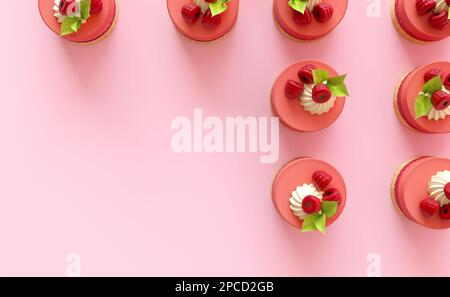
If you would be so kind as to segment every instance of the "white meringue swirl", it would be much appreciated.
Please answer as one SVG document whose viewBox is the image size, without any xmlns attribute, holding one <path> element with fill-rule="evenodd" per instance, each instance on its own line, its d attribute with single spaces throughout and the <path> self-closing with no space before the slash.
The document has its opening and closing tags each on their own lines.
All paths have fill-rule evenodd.
<svg viewBox="0 0 450 297">
<path fill-rule="evenodd" d="M 436 174 L 437 175 L 432 176 L 428 186 L 428 192 L 431 198 L 434 200 L 439 202 L 441 206 L 445 205 L 450 203 L 449 197 L 446 197 L 444 189 L 447 184 L 450 183 L 450 173 L 450 172 L 449 170 L 441 171 Z"/>
<path fill-rule="evenodd" d="M 450 104 L 446 109 L 440 110 L 435 109 L 432 105 L 431 109 L 427 115 L 428 120 L 432 120 L 437 121 L 445 119 L 446 117 L 450 115 Z M 450 94 L 450 91 L 443 87 L 442 90 L 443 91 L 449 94 Z"/>
<path fill-rule="evenodd" d="M 323 192 L 317 190 L 317 188 L 312 184 L 306 184 L 306 183 L 301 186 L 297 186 L 296 190 L 292 192 L 291 197 L 289 200 L 290 202 L 290 208 L 293 212 L 295 216 L 296 216 L 301 220 L 303 220 L 308 214 L 305 213 L 302 207 L 302 202 L 304 198 L 310 195 L 314 196 L 321 200 L 322 200 L 323 196 Z"/>
<path fill-rule="evenodd" d="M 307 111 L 314 115 L 321 115 L 330 111 L 334 106 L 336 100 L 336 96 L 332 96 L 327 102 L 323 103 L 318 103 L 313 100 L 312 95 L 312 91 L 315 85 L 313 84 L 305 84 L 304 87 L 304 91 L 300 97 L 300 102 L 306 111 Z"/>
</svg>

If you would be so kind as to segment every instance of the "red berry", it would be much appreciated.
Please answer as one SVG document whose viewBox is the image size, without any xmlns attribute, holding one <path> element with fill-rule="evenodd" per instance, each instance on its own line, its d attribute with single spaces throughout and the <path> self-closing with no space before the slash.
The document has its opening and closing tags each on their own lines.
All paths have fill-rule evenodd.
<svg viewBox="0 0 450 297">
<path fill-rule="evenodd" d="M 443 83 L 444 83 L 445 89 L 446 87 L 449 91 L 450 89 L 450 74 L 448 74 Z"/>
<path fill-rule="evenodd" d="M 319 84 L 314 87 L 312 91 L 312 97 L 313 101 L 320 104 L 325 103 L 331 99 L 332 94 L 330 90 L 327 86 L 323 84 Z"/>
<path fill-rule="evenodd" d="M 431 12 L 436 6 L 436 1 L 434 0 L 416 0 L 416 9 L 419 15 L 423 16 Z"/>
<path fill-rule="evenodd" d="M 59 4 L 59 11 L 61 15 L 67 15 L 71 12 L 67 10 L 70 8 L 73 12 L 73 13 L 77 11 L 73 11 L 75 8 L 75 10 L 77 9 L 76 7 L 77 5 L 76 0 L 61 0 Z"/>
<path fill-rule="evenodd" d="M 285 86 L 285 95 L 290 99 L 298 99 L 303 91 L 304 90 L 304 86 L 302 82 L 297 82 L 293 80 L 288 80 Z"/>
<path fill-rule="evenodd" d="M 301 12 L 294 10 L 293 21 L 298 25 L 308 25 L 312 23 L 312 17 L 308 9 L 307 8 L 303 14 Z"/>
<path fill-rule="evenodd" d="M 323 201 L 328 201 L 337 202 L 339 206 L 340 205 L 342 201 L 342 197 L 339 191 L 339 190 L 333 188 L 326 191 L 323 196 Z"/>
<path fill-rule="evenodd" d="M 448 11 L 446 10 L 441 10 L 443 11 L 435 12 L 430 16 L 429 22 L 433 28 L 440 30 L 443 30 L 449 22 L 448 17 Z"/>
<path fill-rule="evenodd" d="M 431 216 L 434 215 L 439 208 L 440 206 L 439 202 L 429 198 L 426 198 L 420 202 L 420 208 L 422 213 L 427 216 Z"/>
<path fill-rule="evenodd" d="M 450 6 L 450 0 L 446 0 L 446 4 Z"/>
<path fill-rule="evenodd" d="M 449 107 L 450 105 L 450 94 L 447 93 L 443 91 L 436 91 L 431 98 L 432 103 L 434 108 L 437 110 L 443 110 Z"/>
<path fill-rule="evenodd" d="M 214 28 L 218 27 L 221 23 L 221 15 L 212 16 L 212 14 L 210 10 L 208 10 L 202 19 L 202 24 L 207 28 Z"/>
<path fill-rule="evenodd" d="M 103 0 L 91 0 L 91 4 L 90 13 L 95 14 L 97 14 L 101 12 L 103 8 Z"/>
<path fill-rule="evenodd" d="M 322 190 L 326 188 L 332 180 L 332 177 L 327 173 L 323 171 L 317 171 L 313 173 L 313 180 L 317 187 Z"/>
<path fill-rule="evenodd" d="M 448 200 L 449 199 L 450 201 L 450 183 L 447 183 L 444 188 L 444 192 Z"/>
<path fill-rule="evenodd" d="M 427 71 L 424 75 L 424 79 L 425 83 L 434 78 L 437 76 L 440 76 L 443 81 L 444 77 L 444 72 L 440 69 L 435 69 L 437 68 Z"/>
<path fill-rule="evenodd" d="M 62 15 L 66 15 L 67 13 L 68 2 L 65 0 L 60 0 L 59 5 L 59 13 Z"/>
<path fill-rule="evenodd" d="M 310 84 L 314 83 L 312 70 L 317 69 L 317 68 L 315 65 L 309 64 L 302 67 L 299 72 L 298 75 L 301 81 L 306 84 Z"/>
<path fill-rule="evenodd" d="M 201 13 L 201 11 L 199 7 L 193 3 L 191 3 L 183 6 L 181 11 L 182 15 L 186 22 L 190 23 L 188 24 L 193 24 L 197 22 L 200 17 Z"/>
<path fill-rule="evenodd" d="M 315 196 L 309 195 L 310 196 L 306 196 L 302 201 L 302 207 L 303 211 L 307 214 L 313 214 L 319 212 L 321 209 L 321 200 Z"/>
<path fill-rule="evenodd" d="M 440 210 L 440 218 L 444 220 L 449 220 L 450 218 L 450 204 L 449 204 L 442 206 Z"/>
<path fill-rule="evenodd" d="M 313 10 L 313 13 L 317 21 L 321 23 L 325 23 L 326 22 L 332 17 L 333 13 L 333 6 L 330 4 L 326 3 L 322 3 L 317 5 L 316 5 Z"/>
</svg>

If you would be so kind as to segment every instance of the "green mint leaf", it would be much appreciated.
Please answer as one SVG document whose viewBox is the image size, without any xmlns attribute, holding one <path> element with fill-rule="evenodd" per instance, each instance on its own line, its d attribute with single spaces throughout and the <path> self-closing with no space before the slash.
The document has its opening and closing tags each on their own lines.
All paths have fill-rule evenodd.
<svg viewBox="0 0 450 297">
<path fill-rule="evenodd" d="M 80 28 L 82 24 L 82 20 L 80 19 L 78 20 L 74 23 L 72 24 L 71 29 L 75 32 L 77 32 L 79 28 Z"/>
<path fill-rule="evenodd" d="M 450 21 L 450 8 L 449 6 L 448 14 L 448 18 Z"/>
<path fill-rule="evenodd" d="M 81 1 L 80 10 L 81 18 L 85 21 L 90 17 L 91 1 L 92 0 L 83 0 Z"/>
<path fill-rule="evenodd" d="M 227 2 L 229 2 L 229 0 L 217 0 L 217 1 L 213 3 L 209 3 L 209 7 L 211 11 L 212 16 L 215 16 L 220 14 L 226 11 L 228 7 L 227 6 Z"/>
<path fill-rule="evenodd" d="M 304 14 L 305 11 L 307 7 L 308 1 L 309 0 L 290 0 L 289 2 L 289 6 L 293 9 L 303 14 Z"/>
<path fill-rule="evenodd" d="M 326 217 L 325 213 L 322 213 L 322 215 L 318 216 L 315 221 L 314 224 L 317 230 L 324 234 L 326 233 Z"/>
<path fill-rule="evenodd" d="M 309 215 L 305 217 L 303 221 L 302 228 L 301 232 L 308 232 L 315 231 L 317 230 L 315 226 L 315 222 L 317 217 L 316 215 Z"/>
<path fill-rule="evenodd" d="M 338 203 L 334 201 L 322 201 L 322 210 L 328 219 L 329 218 L 333 217 L 337 211 L 338 207 Z"/>
<path fill-rule="evenodd" d="M 415 110 L 416 118 L 419 118 L 428 114 L 432 107 L 432 104 L 430 96 L 424 95 L 420 95 L 415 98 Z"/>
<path fill-rule="evenodd" d="M 62 36 L 71 34 L 76 32 L 74 29 L 75 26 L 78 21 L 78 18 L 74 17 L 66 17 L 61 25 L 61 31 L 60 35 Z"/>
<path fill-rule="evenodd" d="M 327 80 L 329 85 L 338 85 L 343 84 L 346 78 L 347 74 L 343 75 L 342 75 L 334 77 L 328 78 L 328 80 Z"/>
<path fill-rule="evenodd" d="M 426 94 L 433 94 L 433 93 L 442 89 L 443 84 L 442 80 L 440 76 L 437 76 L 427 82 L 423 87 L 423 92 Z"/>
<path fill-rule="evenodd" d="M 346 85 L 343 83 L 342 83 L 338 85 L 329 85 L 330 90 L 333 96 L 338 97 L 344 97 L 349 96 L 349 94 Z"/>
<path fill-rule="evenodd" d="M 320 84 L 328 80 L 329 75 L 327 71 L 322 69 L 314 69 L 313 71 L 312 69 L 314 83 L 316 84 Z"/>
</svg>

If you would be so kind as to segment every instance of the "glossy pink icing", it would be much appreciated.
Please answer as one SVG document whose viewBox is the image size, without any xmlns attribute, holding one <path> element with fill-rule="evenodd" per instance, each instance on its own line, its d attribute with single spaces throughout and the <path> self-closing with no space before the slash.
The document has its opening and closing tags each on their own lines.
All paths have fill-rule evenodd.
<svg viewBox="0 0 450 297">
<path fill-rule="evenodd" d="M 74 42 L 81 43 L 91 42 L 101 37 L 109 30 L 113 23 L 116 15 L 116 0 L 103 0 L 103 10 L 98 14 L 92 14 L 86 23 L 82 25 L 78 32 L 68 35 L 62 37 L 67 40 Z M 54 15 L 53 6 L 54 8 L 54 0 L 38 0 L 39 10 L 43 20 L 52 31 L 59 35 L 61 31 L 60 30 L 60 25 Z"/>
<path fill-rule="evenodd" d="M 418 119 L 415 118 L 415 97 L 419 94 L 423 87 L 424 83 L 423 76 L 428 70 L 436 68 L 441 69 L 447 74 L 450 73 L 450 62 L 444 62 L 438 62 L 423 66 L 416 69 L 409 73 L 401 82 L 397 96 L 397 103 L 400 114 L 411 127 L 423 133 L 446 133 L 450 132 L 450 117 L 446 117 L 445 119 L 437 121 L 429 120 L 425 117 L 422 117 Z"/>
<path fill-rule="evenodd" d="M 329 34 L 342 20 L 347 10 L 348 0 L 328 0 L 327 2 L 333 5 L 334 11 L 332 18 L 327 23 L 318 23 L 313 16 L 313 21 L 311 24 L 304 26 L 297 25 L 293 20 L 293 9 L 288 4 L 288 0 L 274 0 L 273 7 L 275 19 L 283 30 L 294 38 L 307 41 L 317 40 Z"/>
<path fill-rule="evenodd" d="M 334 216 L 327 220 L 327 226 L 335 222 L 339 217 L 345 207 L 346 201 L 346 188 L 344 180 L 338 171 L 331 165 L 323 161 L 312 158 L 300 158 L 292 161 L 280 169 L 274 180 L 272 190 L 272 198 L 276 208 L 282 217 L 291 225 L 297 228 L 302 227 L 302 222 L 299 218 L 295 216 L 290 208 L 290 204 L 289 200 L 293 191 L 299 186 L 303 185 L 305 183 L 312 183 L 312 176 L 315 171 L 320 170 L 324 171 L 331 175 L 333 179 L 329 186 L 326 188 L 335 188 L 339 190 L 342 196 L 342 202 Z"/>
<path fill-rule="evenodd" d="M 185 36 L 190 39 L 201 42 L 210 42 L 222 38 L 233 28 L 236 23 L 238 16 L 239 4 L 239 0 L 233 0 L 227 4 L 229 9 L 221 15 L 222 20 L 221 25 L 214 29 L 206 28 L 201 24 L 201 19 L 195 24 L 188 24 L 183 18 L 181 14 L 181 10 L 183 6 L 189 3 L 192 3 L 192 0 L 167 0 L 167 6 L 169 14 L 176 28 Z"/>
<path fill-rule="evenodd" d="M 421 157 L 412 161 L 406 166 L 401 171 L 397 178 L 394 191 L 395 191 L 395 198 L 402 213 L 404 213 L 407 218 L 419 224 L 432 229 L 443 229 L 450 228 L 450 220 L 441 220 L 438 213 L 430 217 L 423 215 L 420 209 L 419 205 L 422 200 L 428 197 L 428 184 L 431 179 L 431 177 L 440 171 L 446 170 L 450 170 L 450 160 L 445 158 L 435 157 Z"/>
<path fill-rule="evenodd" d="M 450 36 L 450 25 L 447 25 L 444 30 L 439 30 L 434 28 L 429 24 L 428 20 L 430 15 L 420 16 L 417 12 L 415 5 L 416 1 L 408 0 L 395 0 L 395 15 L 399 23 L 403 30 L 414 38 L 423 41 L 429 42 L 438 41 Z"/>
<path fill-rule="evenodd" d="M 302 60 L 290 66 L 279 75 L 274 84 L 272 90 L 271 100 L 274 113 L 276 114 L 285 125 L 294 130 L 301 132 L 311 132 L 320 130 L 328 127 L 335 122 L 340 115 L 345 105 L 345 97 L 338 97 L 333 108 L 327 113 L 320 115 L 313 115 L 305 110 L 298 100 L 294 99 L 288 99 L 285 95 L 284 90 L 286 82 L 290 79 L 299 81 L 298 72 L 304 65 L 310 64 L 314 64 L 317 68 L 327 70 L 331 76 L 339 75 L 334 69 L 327 65 L 318 61 L 310 60 Z"/>
</svg>

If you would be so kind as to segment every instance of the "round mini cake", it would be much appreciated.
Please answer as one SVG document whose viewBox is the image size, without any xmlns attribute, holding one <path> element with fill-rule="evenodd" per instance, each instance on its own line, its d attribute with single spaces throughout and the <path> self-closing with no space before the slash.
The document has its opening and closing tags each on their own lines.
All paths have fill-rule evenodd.
<svg viewBox="0 0 450 297">
<path fill-rule="evenodd" d="M 391 194 L 393 202 L 398 211 L 411 221 L 431 229 L 446 229 L 450 227 L 450 160 L 445 158 L 433 157 L 418 157 L 404 163 L 396 172 L 393 179 L 391 189 Z"/>
<path fill-rule="evenodd" d="M 107 37 L 113 30 L 118 20 L 118 10 L 116 0 L 38 0 L 39 10 L 43 20 L 51 30 L 65 39 L 76 43 L 86 45 L 95 43 L 100 41 Z"/>
<path fill-rule="evenodd" d="M 450 62 L 438 62 L 414 69 L 403 77 L 397 87 L 394 96 L 394 108 L 398 117 L 403 124 L 417 132 L 433 134 L 438 133 L 446 133 L 450 132 Z"/>
<path fill-rule="evenodd" d="M 238 17 L 239 0 L 167 0 L 168 11 L 173 23 L 179 32 L 189 39 L 198 42 L 210 42 L 218 40 L 226 36 L 232 29 L 235 25 Z"/>
<path fill-rule="evenodd" d="M 300 41 L 304 41 L 309 42 L 323 38 L 331 32 L 342 20 L 347 10 L 348 0 L 274 0 L 273 5 L 273 11 L 276 24 L 280 29 L 290 37 Z"/>
<path fill-rule="evenodd" d="M 302 230 L 302 232 L 317 231 L 325 233 L 327 227 L 336 221 L 341 214 L 345 206 L 346 200 L 346 187 L 343 179 L 337 170 L 329 164 L 323 161 L 316 159 L 304 157 L 292 161 L 283 167 L 279 171 L 274 180 L 272 190 L 272 198 L 276 208 L 281 216 L 291 225 Z"/>
<path fill-rule="evenodd" d="M 394 25 L 398 32 L 410 41 L 422 43 L 429 42 L 434 42 L 445 39 L 446 37 L 450 36 L 449 8 L 450 0 L 392 0 L 392 18 Z"/>
<path fill-rule="evenodd" d="M 311 132 L 320 130 L 328 127 L 335 122 L 340 115 L 345 105 L 345 99 L 348 94 L 344 81 L 347 75 L 338 75 L 336 71 L 326 64 L 317 61 L 305 60 L 296 63 L 290 66 L 278 76 L 272 88 L 271 100 L 273 111 L 287 127 L 300 132 Z"/>
</svg>

